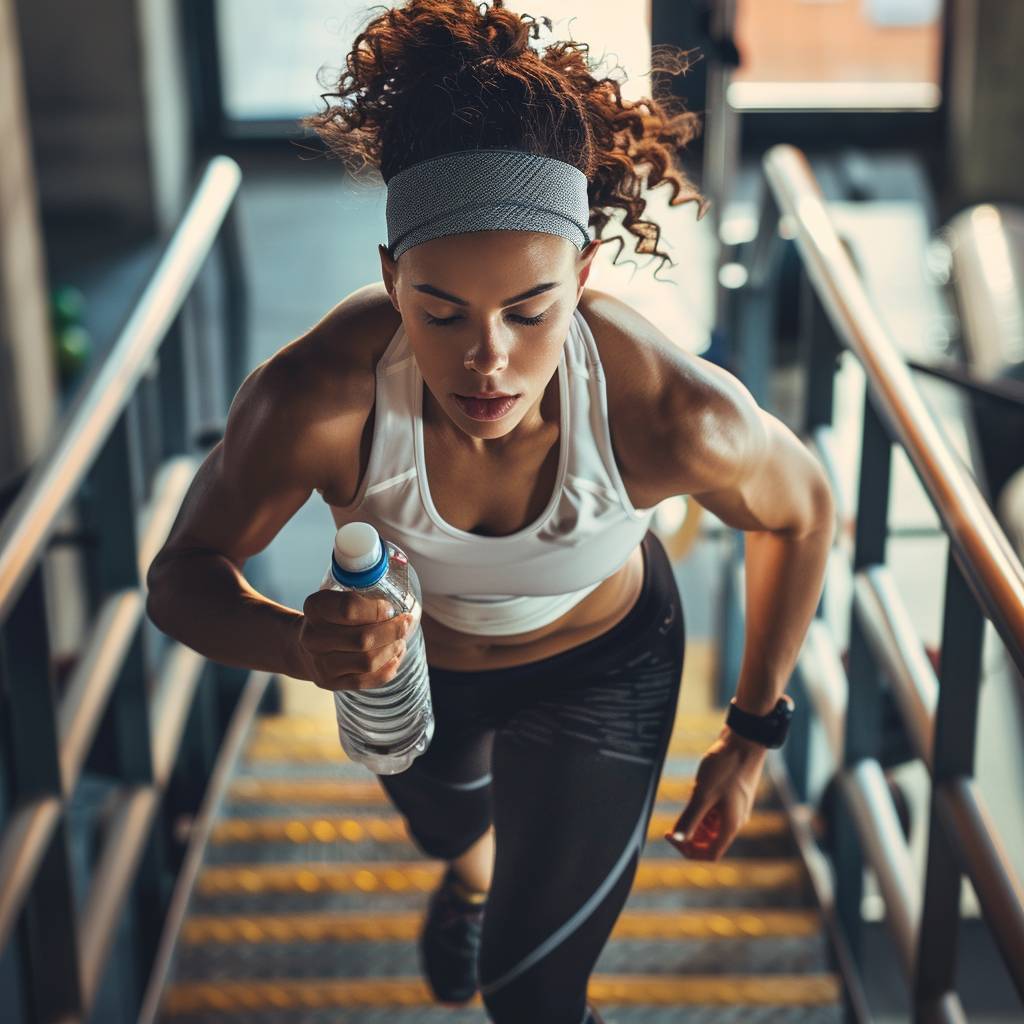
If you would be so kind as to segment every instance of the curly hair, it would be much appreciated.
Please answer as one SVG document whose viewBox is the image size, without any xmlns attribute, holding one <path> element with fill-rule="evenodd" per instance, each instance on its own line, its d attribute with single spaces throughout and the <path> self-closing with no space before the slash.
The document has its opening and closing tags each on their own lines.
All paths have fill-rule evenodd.
<svg viewBox="0 0 1024 1024">
<path fill-rule="evenodd" d="M 655 222 L 640 219 L 646 205 L 641 188 L 668 181 L 673 189 L 670 207 L 697 200 L 699 221 L 711 206 L 673 161 L 673 155 L 700 133 L 700 114 L 674 108 L 679 98 L 623 100 L 617 80 L 593 77 L 587 43 L 556 40 L 539 53 L 528 45 L 540 35 L 536 18 L 508 11 L 501 0 L 477 4 L 467 0 L 410 0 L 373 18 L 355 40 L 333 92 L 320 94 L 327 109 L 299 120 L 304 128 L 312 129 L 357 181 L 368 168 L 378 171 L 385 182 L 402 169 L 429 158 L 465 148 L 510 148 L 559 159 L 578 168 L 588 179 L 589 220 L 599 240 L 615 209 L 624 211 L 623 226 L 637 238 L 635 252 L 673 262 L 657 248 L 662 231 Z M 688 52 L 672 47 L 656 47 L 651 72 L 681 73 L 689 69 Z M 550 31 L 552 19 L 540 18 Z"/>
</svg>

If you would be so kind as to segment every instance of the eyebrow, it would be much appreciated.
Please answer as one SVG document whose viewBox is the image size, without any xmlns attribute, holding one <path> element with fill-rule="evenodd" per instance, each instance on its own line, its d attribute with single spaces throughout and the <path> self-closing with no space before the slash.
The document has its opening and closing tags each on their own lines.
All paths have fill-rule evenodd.
<svg viewBox="0 0 1024 1024">
<path fill-rule="evenodd" d="M 501 304 L 502 308 L 521 302 L 536 295 L 558 287 L 559 282 L 545 282 L 537 285 L 517 295 L 505 299 Z M 469 305 L 467 301 L 444 291 L 428 283 L 412 284 L 416 290 L 439 298 L 457 305 L 465 307 Z"/>
</svg>

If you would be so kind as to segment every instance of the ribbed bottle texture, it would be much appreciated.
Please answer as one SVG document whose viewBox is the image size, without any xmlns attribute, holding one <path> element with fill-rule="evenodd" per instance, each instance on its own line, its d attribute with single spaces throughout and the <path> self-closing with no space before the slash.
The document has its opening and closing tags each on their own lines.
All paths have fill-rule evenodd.
<svg viewBox="0 0 1024 1024">
<path fill-rule="evenodd" d="M 414 626 L 406 638 L 406 649 L 393 680 L 381 686 L 362 690 L 337 690 L 334 695 L 340 742 L 349 757 L 381 775 L 397 774 L 407 769 L 415 758 L 427 750 L 433 735 L 434 723 L 424 640 L 420 626 L 422 593 L 417 575 L 404 552 L 396 545 L 381 538 L 372 524 L 357 522 L 344 525 L 336 534 L 331 566 L 325 576 L 320 589 L 355 590 L 370 598 L 382 598 L 394 606 L 396 615 L 414 613 Z"/>
</svg>

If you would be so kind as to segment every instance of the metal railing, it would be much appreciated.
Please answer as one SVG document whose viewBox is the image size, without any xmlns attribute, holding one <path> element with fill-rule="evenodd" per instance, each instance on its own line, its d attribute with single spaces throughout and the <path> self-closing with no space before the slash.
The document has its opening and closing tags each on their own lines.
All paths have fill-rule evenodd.
<svg viewBox="0 0 1024 1024">
<path fill-rule="evenodd" d="M 232 159 L 216 156 L 204 170 L 192 200 L 113 347 L 82 385 L 47 452 L 33 467 L 0 525 L 0 747 L 11 774 L 0 779 L 0 954 L 16 952 L 18 991 L 0 993 L 11 1018 L 47 1024 L 91 1019 L 120 923 L 127 913 L 133 922 L 132 979 L 140 993 L 153 964 L 180 851 L 169 841 L 177 815 L 195 812 L 216 754 L 219 684 L 239 685 L 225 676 L 203 685 L 207 660 L 179 643 L 165 643 L 162 659 L 155 659 L 146 631 L 144 572 L 163 543 L 200 460 L 186 410 L 186 313 L 193 288 L 211 252 L 220 258 L 224 283 L 225 409 L 244 371 L 245 294 L 233 206 L 242 174 Z M 45 558 L 61 514 L 72 505 L 84 515 L 92 610 L 86 640 L 60 693 L 54 681 L 46 599 Z M 71 860 L 69 808 L 83 774 L 90 770 L 112 780 L 113 792 L 86 893 L 77 893 Z"/>
<path fill-rule="evenodd" d="M 790 145 L 777 145 L 764 155 L 765 187 L 757 235 L 749 250 L 746 283 L 735 292 L 732 306 L 742 374 L 753 373 L 755 397 L 765 402 L 782 247 L 792 239 L 801 261 L 800 335 L 806 378 L 802 427 L 838 488 L 832 444 L 833 382 L 843 350 L 854 354 L 866 377 L 858 498 L 852 560 L 853 586 L 847 668 L 818 606 L 793 679 L 807 697 L 804 715 L 782 753 L 796 792 L 807 793 L 807 719 L 819 717 L 834 760 L 838 799 L 831 844 L 834 894 L 839 960 L 861 962 L 863 868 L 873 869 L 912 1000 L 915 1022 L 955 1022 L 967 1019 L 954 984 L 962 876 L 967 875 L 1016 990 L 1024 997 L 1024 893 L 974 779 L 974 762 L 984 619 L 991 620 L 1018 671 L 1024 674 L 1024 570 L 977 485 L 944 438 L 870 300 L 846 246 L 840 241 L 805 155 Z M 885 563 L 889 508 L 891 445 L 903 447 L 937 514 L 948 543 L 940 669 L 936 675 Z M 881 763 L 883 701 L 888 688 L 909 753 L 929 770 L 931 808 L 925 877 L 918 878 Z M 734 581 L 726 615 L 721 682 L 734 681 L 736 650 L 741 648 L 742 598 Z M 863 992 L 857 979 L 847 978 L 846 1019 L 864 1020 Z"/>
</svg>

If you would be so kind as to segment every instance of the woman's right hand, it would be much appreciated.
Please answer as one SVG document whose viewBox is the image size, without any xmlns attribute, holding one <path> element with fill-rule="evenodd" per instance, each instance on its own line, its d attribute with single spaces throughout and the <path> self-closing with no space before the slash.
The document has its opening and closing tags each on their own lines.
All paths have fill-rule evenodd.
<svg viewBox="0 0 1024 1024">
<path fill-rule="evenodd" d="M 405 637 L 413 619 L 410 614 L 387 618 L 391 605 L 385 600 L 367 597 L 355 592 L 324 589 L 311 594 L 305 600 L 296 639 L 298 657 L 307 677 L 324 690 L 363 690 L 379 687 L 394 679 L 406 647 Z"/>
</svg>

